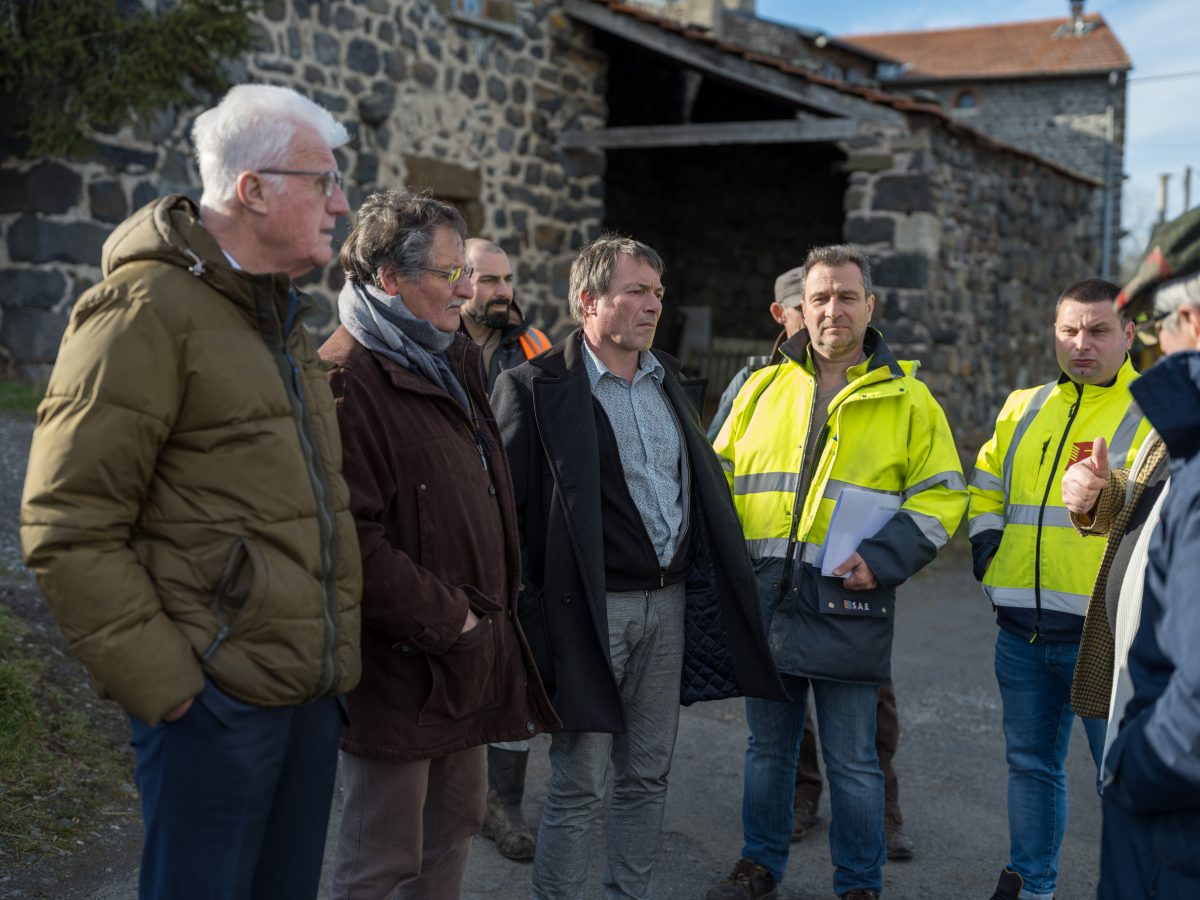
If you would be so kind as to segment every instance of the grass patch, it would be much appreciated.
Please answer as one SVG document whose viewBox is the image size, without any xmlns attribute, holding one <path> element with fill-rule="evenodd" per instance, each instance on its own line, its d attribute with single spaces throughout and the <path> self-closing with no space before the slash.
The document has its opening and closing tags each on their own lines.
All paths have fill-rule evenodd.
<svg viewBox="0 0 1200 900">
<path fill-rule="evenodd" d="M 44 394 L 43 390 L 25 382 L 5 379 L 0 381 L 0 412 L 34 413 Z"/>
<path fill-rule="evenodd" d="M 48 661 L 45 647 L 25 640 L 26 631 L 19 619 L 0 606 L 0 859 L 32 853 L 69 853 L 90 842 L 99 820 L 107 815 L 128 815 L 133 801 L 128 786 L 131 776 L 129 756 L 112 725 L 111 710 L 86 705 L 56 682 L 52 658 Z"/>
</svg>

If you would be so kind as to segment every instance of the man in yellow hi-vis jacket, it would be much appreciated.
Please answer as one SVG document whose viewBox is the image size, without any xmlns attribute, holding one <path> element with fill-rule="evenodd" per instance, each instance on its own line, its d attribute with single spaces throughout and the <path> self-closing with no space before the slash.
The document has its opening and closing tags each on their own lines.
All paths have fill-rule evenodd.
<svg viewBox="0 0 1200 900">
<path fill-rule="evenodd" d="M 1127 389 L 1137 376 L 1127 356 L 1135 328 L 1119 319 L 1112 307 L 1119 288 L 1104 280 L 1088 279 L 1069 286 L 1058 301 L 1055 325 L 1056 354 L 1062 373 L 1056 381 L 1011 393 L 998 416 L 994 436 L 981 448 L 970 486 L 970 532 L 976 573 L 996 610 L 999 628 L 994 664 L 1001 695 L 1008 767 L 1009 864 L 1002 871 L 993 900 L 1049 900 L 1055 892 L 1059 851 L 1065 830 L 1067 803 L 1064 767 L 1074 717 L 1069 695 L 1088 598 L 1104 549 L 1104 542 L 1078 535 L 1062 500 L 1061 485 L 1065 469 L 1096 452 L 1106 453 L 1114 468 L 1129 465 L 1150 428 Z M 1083 719 L 1089 745 L 1098 766 L 1104 739 L 1104 720 Z"/>
<path fill-rule="evenodd" d="M 867 259 L 844 245 L 812 249 L 804 263 L 802 309 L 805 327 L 782 346 L 783 361 L 751 374 L 713 445 L 724 467 L 758 579 L 758 592 L 774 660 L 793 701 L 746 700 L 746 714 L 751 733 L 746 760 L 743 805 L 744 846 L 732 873 L 708 892 L 709 900 L 759 900 L 773 895 L 787 864 L 791 833 L 794 769 L 805 716 L 805 696 L 812 685 L 831 795 L 831 841 L 835 892 L 849 900 L 867 900 L 880 894 L 885 853 L 884 787 L 875 749 L 877 691 L 890 677 L 895 588 L 931 560 L 957 527 L 967 504 L 966 487 L 945 415 L 924 384 L 915 378 L 916 362 L 898 362 L 877 330 L 868 328 L 874 306 Z M 822 560 L 834 508 L 842 495 L 864 497 L 893 511 L 882 528 L 842 559 Z M 821 575 L 822 562 L 829 562 L 832 576 Z"/>
</svg>

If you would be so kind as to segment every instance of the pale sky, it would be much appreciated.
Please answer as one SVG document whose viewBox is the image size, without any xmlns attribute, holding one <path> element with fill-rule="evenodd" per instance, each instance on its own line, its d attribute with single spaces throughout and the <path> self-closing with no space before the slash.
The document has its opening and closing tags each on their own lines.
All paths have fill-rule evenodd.
<svg viewBox="0 0 1200 900">
<path fill-rule="evenodd" d="M 1166 217 L 1171 218 L 1182 213 L 1182 175 L 1185 165 L 1193 166 L 1191 206 L 1200 205 L 1200 6 L 1196 0 L 1088 0 L 1084 11 L 1102 14 L 1134 63 L 1128 86 L 1125 172 L 1129 177 L 1125 185 L 1122 226 L 1131 232 L 1139 254 L 1147 242 L 1149 229 L 1156 221 L 1159 173 L 1171 173 Z M 819 29 L 833 35 L 967 26 L 1068 16 L 1069 0 L 907 0 L 841 0 L 833 5 L 802 0 L 757 0 L 758 16 Z M 1150 78 L 1145 77 L 1191 73 L 1188 77 Z"/>
</svg>

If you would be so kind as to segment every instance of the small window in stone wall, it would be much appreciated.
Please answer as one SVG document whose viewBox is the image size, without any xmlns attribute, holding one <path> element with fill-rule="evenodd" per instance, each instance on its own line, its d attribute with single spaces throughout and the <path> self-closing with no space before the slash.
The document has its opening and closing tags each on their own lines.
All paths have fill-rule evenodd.
<svg viewBox="0 0 1200 900">
<path fill-rule="evenodd" d="M 833 80 L 842 81 L 845 76 L 844 70 L 836 64 L 829 61 L 824 61 L 820 68 L 820 74 L 824 77 Z"/>
<path fill-rule="evenodd" d="M 501 30 L 508 31 L 516 28 L 518 15 L 518 5 L 521 0 L 437 0 L 442 10 L 456 20 L 485 27 L 497 27 Z"/>
<path fill-rule="evenodd" d="M 960 89 L 955 95 L 952 102 L 952 109 L 959 111 L 973 111 L 978 108 L 979 102 L 977 93 L 972 89 Z"/>
</svg>

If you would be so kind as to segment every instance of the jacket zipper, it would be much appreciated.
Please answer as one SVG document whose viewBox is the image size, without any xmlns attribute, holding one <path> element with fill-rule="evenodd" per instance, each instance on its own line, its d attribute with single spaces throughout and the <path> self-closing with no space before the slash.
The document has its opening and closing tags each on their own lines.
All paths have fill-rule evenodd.
<svg viewBox="0 0 1200 900">
<path fill-rule="evenodd" d="M 807 495 L 807 486 L 811 480 L 812 472 L 825 442 L 828 429 L 828 419 L 810 445 L 806 445 L 801 464 L 800 477 L 793 500 L 793 505 L 787 550 L 780 584 L 778 600 L 780 604 L 789 588 L 795 563 L 795 551 L 800 518 L 803 508 L 804 499 Z M 814 378 L 812 399 L 808 411 L 805 430 L 806 439 L 811 429 L 815 412 L 817 382 Z"/>
<path fill-rule="evenodd" d="M 1041 587 L 1041 557 L 1044 514 L 1050 491 L 1055 483 L 1059 460 L 1074 421 L 1081 405 L 1084 390 L 1082 385 L 1076 384 L 1078 395 L 1070 410 L 1067 422 L 1062 434 L 1050 471 L 1041 503 L 1039 508 L 1035 540 L 1035 627 L 1029 643 L 1034 643 L 1040 638 L 1040 625 L 1042 614 Z M 1048 438 L 1042 449 L 1042 461 L 1049 443 Z"/>
<path fill-rule="evenodd" d="M 282 331 L 281 350 L 291 375 L 291 389 L 298 414 L 297 431 L 314 494 L 319 531 L 321 538 L 322 586 L 324 595 L 323 616 L 325 627 L 322 660 L 322 677 L 315 693 L 316 697 L 324 696 L 336 685 L 339 675 L 336 652 L 337 640 L 336 591 L 334 556 L 334 546 L 336 539 L 336 524 L 332 515 L 329 494 L 316 453 L 308 434 L 309 411 L 305 405 L 300 366 L 288 347 L 288 338 L 295 324 L 295 315 L 299 299 L 294 287 L 289 286 L 289 305 Z"/>
</svg>

